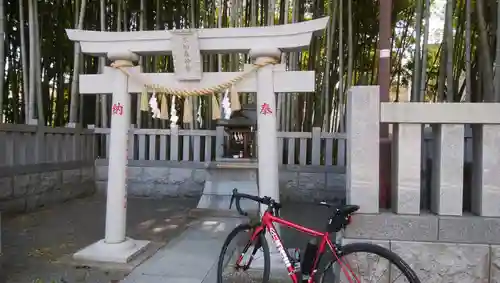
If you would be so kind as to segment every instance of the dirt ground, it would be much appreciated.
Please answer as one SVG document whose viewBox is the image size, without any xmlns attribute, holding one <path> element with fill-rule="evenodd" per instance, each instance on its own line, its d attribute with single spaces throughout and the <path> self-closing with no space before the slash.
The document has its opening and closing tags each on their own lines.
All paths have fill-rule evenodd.
<svg viewBox="0 0 500 283">
<path fill-rule="evenodd" d="M 29 283 L 33 282 L 44 283 L 60 282 L 69 283 L 80 282 L 103 283 L 116 282 L 125 276 L 125 272 L 106 272 L 95 268 L 85 267 L 76 267 L 68 264 L 63 259 L 82 248 L 104 237 L 105 209 L 105 198 L 101 196 L 94 196 L 67 202 L 53 207 L 42 209 L 32 213 L 2 218 L 3 269 L 6 277 L 6 283 Z M 158 243 L 164 244 L 182 232 L 195 218 L 189 213 L 197 204 L 198 199 L 181 199 L 177 198 L 163 199 L 151 199 L 131 198 L 128 203 L 127 236 L 137 239 L 148 240 Z"/>
</svg>

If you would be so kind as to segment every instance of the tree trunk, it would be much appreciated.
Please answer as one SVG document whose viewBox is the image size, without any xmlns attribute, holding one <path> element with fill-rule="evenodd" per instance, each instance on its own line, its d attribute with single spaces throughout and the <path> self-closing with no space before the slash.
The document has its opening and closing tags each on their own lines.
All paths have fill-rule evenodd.
<svg viewBox="0 0 500 283">
<path fill-rule="evenodd" d="M 79 106 L 79 75 L 81 54 L 80 45 L 77 41 L 74 44 L 74 53 L 73 74 L 73 78 L 71 88 L 71 92 L 70 115 L 70 119 L 69 117 L 70 122 L 76 123 L 77 121 Z M 78 23 L 75 28 L 78 29 L 82 29 L 85 13 L 86 4 L 86 0 L 81 0 L 81 3 L 78 20 Z M 75 6 L 75 11 L 77 8 Z"/>
<path fill-rule="evenodd" d="M 141 104 L 141 98 L 142 94 L 137 94 L 136 97 L 136 102 L 137 100 L 136 107 L 136 125 L 137 129 L 142 127 L 142 123 L 141 115 L 142 117 Z M 145 0 L 140 0 L 139 22 L 139 28 L 140 30 L 144 30 L 145 20 Z M 143 66 L 142 67 L 145 73 L 145 65 L 144 58 L 145 57 L 141 56 L 139 62 L 139 66 Z"/>
<path fill-rule="evenodd" d="M 448 57 L 447 50 L 448 50 L 447 46 L 452 43 L 447 41 L 448 36 L 447 35 L 448 31 L 447 27 L 448 15 L 447 17 L 448 10 L 446 10 L 445 15 L 445 20 L 443 34 L 443 38 L 440 56 L 439 72 L 438 83 L 437 93 L 436 98 L 437 96 L 437 101 L 443 101 L 445 96 L 446 77 L 447 77 L 446 69 L 447 55 Z"/>
<path fill-rule="evenodd" d="M 24 13 L 24 0 L 18 0 L 19 8 L 19 17 L 20 41 L 20 54 L 22 62 L 22 79 L 23 83 L 24 111 L 25 116 L 23 122 L 28 123 L 32 116 L 33 108 L 29 106 L 31 105 L 29 97 L 29 82 L 27 57 L 26 46 L 25 24 Z"/>
<path fill-rule="evenodd" d="M 485 88 L 483 91 L 484 95 L 483 99 L 486 101 L 491 102 L 495 99 L 494 95 L 493 82 L 492 65 L 492 61 L 490 51 L 490 47 L 488 41 L 488 34 L 484 16 L 484 9 L 483 0 L 476 0 L 476 6 L 479 34 L 480 43 L 478 47 L 480 50 L 480 59 L 483 62 L 481 70 L 482 74 L 483 74 L 482 79 L 485 83 Z"/>
<path fill-rule="evenodd" d="M 425 12 L 425 20 L 424 33 L 422 53 L 422 61 L 420 81 L 420 94 L 418 97 L 418 101 L 421 102 L 425 101 L 426 92 L 427 86 L 426 82 L 427 78 L 427 71 L 428 49 L 428 40 L 430 29 L 430 14 L 431 4 L 430 0 L 426 0 L 425 3 L 424 14 Z"/>
<path fill-rule="evenodd" d="M 420 55 L 421 49 L 421 26 L 423 10 L 423 5 L 422 0 L 416 0 L 417 9 L 416 7 L 415 41 L 414 64 L 413 76 L 412 85 L 412 91 L 410 101 L 418 101 L 418 96 L 420 89 L 420 73 L 421 53 Z"/>
<path fill-rule="evenodd" d="M 466 0 L 466 21 L 465 44 L 466 72 L 465 84 L 466 83 L 465 97 L 462 97 L 461 101 L 466 101 L 471 102 L 472 84 L 472 77 L 471 72 L 472 74 L 471 54 L 472 50 L 471 45 L 471 16 L 472 12 L 471 1 L 473 0 Z"/>
<path fill-rule="evenodd" d="M 4 123 L 3 112 L 3 102 L 4 94 L 5 72 L 5 20 L 4 5 L 4 1 L 0 0 L 0 77 L 0 123 Z"/>
<path fill-rule="evenodd" d="M 348 56 L 348 62 L 347 81 L 346 88 L 348 91 L 352 84 L 353 62 L 354 57 L 353 50 L 354 49 L 353 42 L 353 25 L 352 20 L 353 22 L 352 12 L 353 14 L 352 7 L 352 0 L 349 0 L 348 3 Z"/>
<path fill-rule="evenodd" d="M 102 127 L 107 128 L 108 126 L 108 117 L 107 113 L 108 107 L 107 99 L 108 101 L 107 95 L 102 94 L 104 95 L 97 96 L 99 97 L 96 99 L 100 99 L 100 111 L 96 111 L 101 113 L 101 123 Z M 106 31 L 106 5 L 105 0 L 100 0 L 100 30 L 102 31 Z M 99 65 L 100 73 L 103 73 L 105 68 L 106 58 L 102 57 L 99 57 Z"/>
<path fill-rule="evenodd" d="M 452 46 L 453 38 L 453 11 L 454 13 L 453 4 L 454 0 L 447 0 L 446 11 L 446 21 L 445 21 L 447 32 L 447 40 L 446 38 L 447 44 L 447 51 L 446 74 L 447 78 L 446 89 L 446 96 L 448 102 L 453 102 L 454 98 L 453 77 L 453 44 Z"/>
<path fill-rule="evenodd" d="M 36 84 L 35 80 L 36 72 L 35 65 L 36 55 L 35 50 L 36 46 L 35 37 L 35 27 L 34 20 L 35 22 L 34 9 L 34 0 L 28 0 L 28 10 L 29 14 L 28 18 L 29 36 L 29 60 L 30 58 L 29 65 L 29 99 L 28 99 L 30 106 L 29 121 L 27 121 L 30 125 L 32 119 L 35 119 L 35 107 L 36 99 L 35 101 L 36 89 Z"/>
<path fill-rule="evenodd" d="M 336 129 L 338 126 L 338 131 L 342 132 L 344 131 L 343 120 L 344 90 L 343 80 L 344 74 L 344 56 L 343 33 L 343 4 L 344 0 L 339 0 L 339 40 L 338 38 L 339 46 L 338 52 L 339 67 L 338 90 L 338 106 L 337 104 L 338 110 L 338 116 L 336 120 Z"/>
<path fill-rule="evenodd" d="M 34 36 L 35 52 L 35 58 L 34 56 L 35 64 L 35 77 L 36 97 L 37 103 L 38 117 L 37 115 L 39 125 L 46 125 L 44 108 L 42 92 L 42 88 L 41 81 L 42 83 L 41 60 L 41 48 L 40 33 L 41 31 L 39 27 L 39 19 L 38 14 L 39 16 L 38 5 L 38 0 L 34 0 L 33 11 L 35 16 L 33 21 L 34 25 L 35 32 Z"/>
<path fill-rule="evenodd" d="M 494 101 L 499 103 L 500 99 L 500 1 L 497 5 L 497 12 L 496 19 L 497 17 L 496 38 L 496 47 L 495 68 L 495 74 L 494 78 L 495 86 L 495 94 Z"/>
<path fill-rule="evenodd" d="M 329 24 L 327 28 L 327 36 L 326 57 L 326 61 L 325 65 L 323 85 L 324 105 L 325 106 L 324 111 L 325 115 L 324 129 L 330 130 L 331 121 L 330 116 L 331 109 L 330 86 L 330 72 L 334 72 L 331 70 L 332 64 L 331 64 L 333 53 L 333 41 L 335 34 L 336 24 L 337 4 L 337 0 L 332 0 L 329 5 L 329 12 L 330 20 Z"/>
</svg>

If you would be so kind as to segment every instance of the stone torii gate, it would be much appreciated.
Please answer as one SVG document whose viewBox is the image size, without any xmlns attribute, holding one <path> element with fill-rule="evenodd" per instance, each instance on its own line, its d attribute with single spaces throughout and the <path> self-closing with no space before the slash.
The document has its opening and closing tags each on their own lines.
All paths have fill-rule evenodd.
<svg viewBox="0 0 500 283">
<path fill-rule="evenodd" d="M 102 74 L 88 75 L 80 75 L 80 82 L 79 86 L 81 94 L 112 94 L 112 102 L 113 108 L 111 120 L 107 196 L 105 238 L 75 253 L 74 258 L 80 260 L 126 263 L 143 250 L 148 245 L 147 241 L 134 240 L 126 237 L 126 206 L 127 200 L 126 181 L 128 136 L 131 108 L 130 93 L 141 93 L 144 89 L 144 84 L 132 77 L 137 77 L 146 81 L 150 84 L 185 90 L 207 88 L 223 84 L 242 74 L 238 72 L 210 73 L 203 73 L 201 52 L 221 53 L 248 52 L 256 64 L 264 64 L 272 60 L 279 63 L 281 52 L 299 51 L 309 46 L 313 34 L 322 31 L 328 23 L 328 17 L 294 24 L 268 27 L 234 28 L 164 31 L 112 32 L 66 30 L 69 39 L 80 43 L 82 53 L 97 56 L 105 56 L 133 76 L 129 78 L 123 71 L 107 66 Z M 276 105 L 275 92 L 313 92 L 315 83 L 314 71 L 300 72 L 285 72 L 285 64 L 270 64 L 257 69 L 256 74 L 249 74 L 240 82 L 235 85 L 237 92 L 257 92 L 258 130 L 257 136 L 259 144 L 266 145 L 258 148 L 259 193 L 279 200 L 278 175 L 278 152 L 276 124 Z M 139 55 L 168 55 L 173 54 L 174 59 L 175 73 L 141 74 L 140 67 L 132 65 L 139 60 Z M 264 106 L 267 111 L 260 111 Z"/>
</svg>

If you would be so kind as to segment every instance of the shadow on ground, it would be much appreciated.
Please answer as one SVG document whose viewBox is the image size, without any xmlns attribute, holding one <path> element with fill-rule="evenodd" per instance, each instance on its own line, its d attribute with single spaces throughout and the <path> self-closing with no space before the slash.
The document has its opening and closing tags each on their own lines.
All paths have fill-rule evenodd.
<svg viewBox="0 0 500 283">
<path fill-rule="evenodd" d="M 4 270 L 7 278 L 6 283 L 29 283 L 37 280 L 41 283 L 56 282 L 66 282 L 70 283 L 79 282 L 107 283 L 124 278 L 124 272 L 107 272 L 86 267 L 78 268 L 62 263 L 61 259 L 98 240 L 104 236 L 105 215 L 105 197 L 96 195 L 91 197 L 74 200 L 52 207 L 42 209 L 32 213 L 8 217 L 4 217 L 2 224 L 2 237 L 4 264 Z M 181 233 L 196 218 L 189 213 L 192 208 L 196 207 L 197 199 L 181 199 L 177 198 L 161 199 L 152 199 L 130 198 L 128 203 L 127 228 L 127 236 L 138 239 L 148 240 L 164 244 Z"/>
</svg>

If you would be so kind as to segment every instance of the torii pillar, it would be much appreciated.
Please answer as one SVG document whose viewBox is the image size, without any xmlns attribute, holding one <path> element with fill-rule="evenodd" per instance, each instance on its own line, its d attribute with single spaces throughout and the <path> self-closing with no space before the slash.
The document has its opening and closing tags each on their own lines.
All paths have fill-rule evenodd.
<svg viewBox="0 0 500 283">
<path fill-rule="evenodd" d="M 274 77 L 273 70 L 274 66 L 268 65 L 257 71 L 257 122 L 258 160 L 258 186 L 260 196 L 268 196 L 279 201 L 279 190 L 278 149 L 276 107 L 276 97 L 274 87 Z M 249 54 L 256 64 L 261 64 L 270 59 L 280 60 L 281 54 L 281 50 L 274 48 L 261 48 L 257 49 L 251 49 Z M 262 215 L 267 207 L 261 206 Z"/>
<path fill-rule="evenodd" d="M 77 260 L 105 262 L 126 263 L 147 247 L 150 241 L 136 240 L 126 237 L 127 184 L 128 140 L 128 134 L 130 126 L 131 116 L 131 100 L 128 85 L 128 76 L 118 69 L 107 68 L 105 75 L 112 86 L 112 101 L 111 122 L 110 139 L 108 173 L 106 211 L 105 234 L 105 238 L 77 252 L 72 257 Z M 137 62 L 139 58 L 135 53 L 121 51 L 123 52 L 109 52 L 107 56 L 110 60 L 123 66 L 133 67 L 133 62 Z"/>
</svg>

